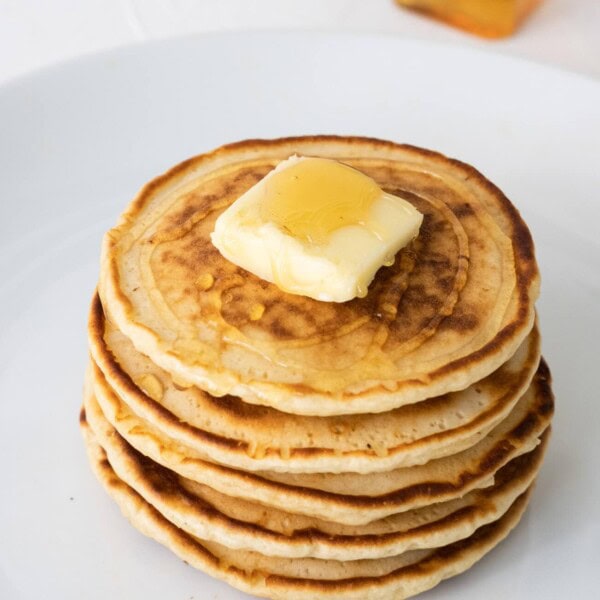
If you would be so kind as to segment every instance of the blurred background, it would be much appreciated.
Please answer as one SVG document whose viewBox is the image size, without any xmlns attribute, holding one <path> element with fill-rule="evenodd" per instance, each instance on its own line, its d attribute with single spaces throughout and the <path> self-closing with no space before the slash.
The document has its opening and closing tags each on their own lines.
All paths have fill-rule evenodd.
<svg viewBox="0 0 600 600">
<path fill-rule="evenodd" d="M 376 32 L 487 49 L 563 68 L 600 78 L 600 0 L 543 0 L 513 35 L 499 39 L 486 39 L 447 25 L 414 11 L 402 8 L 393 0 L 4 0 L 0 0 L 0 83 L 43 66 L 90 53 L 133 43 L 205 32 L 265 29 L 354 31 Z M 456 4 L 463 11 L 470 5 L 520 5 L 537 2 L 533 0 L 399 0 L 405 3 L 432 8 Z M 390 61 L 403 59 L 390 56 Z"/>
</svg>

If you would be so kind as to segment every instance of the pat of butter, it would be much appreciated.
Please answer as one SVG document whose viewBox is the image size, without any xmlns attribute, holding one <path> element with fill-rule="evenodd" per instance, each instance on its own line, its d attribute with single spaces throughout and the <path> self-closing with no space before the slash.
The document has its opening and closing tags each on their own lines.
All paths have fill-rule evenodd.
<svg viewBox="0 0 600 600">
<path fill-rule="evenodd" d="M 410 203 L 396 196 L 383 192 L 371 178 L 348 166 L 330 159 L 294 156 L 282 162 L 270 173 L 233 203 L 216 221 L 212 241 L 224 257 L 261 278 L 275 284 L 284 291 L 324 301 L 343 302 L 353 298 L 366 296 L 368 286 L 381 266 L 393 264 L 395 254 L 417 236 L 423 217 Z"/>
</svg>

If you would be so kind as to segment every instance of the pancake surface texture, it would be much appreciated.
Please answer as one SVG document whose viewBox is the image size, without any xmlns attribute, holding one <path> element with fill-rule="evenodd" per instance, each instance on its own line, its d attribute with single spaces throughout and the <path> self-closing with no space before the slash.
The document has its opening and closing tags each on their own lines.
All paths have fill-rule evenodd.
<svg viewBox="0 0 600 600">
<path fill-rule="evenodd" d="M 92 469 L 132 525 L 194 567 L 245 592 L 270 599 L 399 600 L 414 596 L 469 568 L 508 535 L 524 513 L 549 443 L 554 406 L 550 370 L 541 355 L 541 338 L 535 308 L 540 282 L 531 235 L 516 209 L 500 191 L 471 166 L 427 150 L 369 138 L 314 136 L 239 142 L 190 159 L 147 184 L 103 239 L 99 284 L 91 305 L 88 323 L 89 356 L 80 424 Z M 210 241 L 217 217 L 245 192 L 293 154 L 337 160 L 370 176 L 382 190 L 411 204 L 424 216 L 418 234 L 377 272 L 364 297 L 336 304 L 288 293 L 225 259 Z M 319 258 L 319 242 L 309 236 L 302 250 Z M 319 217 L 322 204 L 318 193 L 310 206 Z M 284 236 L 286 227 L 278 222 L 268 224 Z"/>
<path fill-rule="evenodd" d="M 472 168 L 431 152 L 364 138 L 316 137 L 237 143 L 184 163 L 145 187 L 104 241 L 99 291 L 110 318 L 140 351 L 183 383 L 196 385 L 216 395 L 235 394 L 248 402 L 269 405 L 286 412 L 320 416 L 384 411 L 465 387 L 491 373 L 514 353 L 532 327 L 539 281 L 530 234 L 518 213 L 502 193 Z M 365 298 L 340 304 L 323 302 L 286 293 L 225 260 L 209 240 L 218 214 L 280 162 L 294 154 L 316 155 L 340 160 L 372 176 L 382 188 L 411 202 L 425 216 L 418 238 L 397 254 L 394 265 L 379 270 Z M 261 318 L 252 320 L 252 308 L 258 305 L 263 310 Z"/>
<path fill-rule="evenodd" d="M 225 494 L 244 497 L 277 508 L 351 525 L 359 525 L 400 512 L 459 497 L 471 490 L 491 485 L 495 472 L 513 458 L 534 449 L 539 438 L 549 425 L 553 410 L 553 403 L 545 366 L 541 365 L 537 377 L 512 413 L 492 432 L 470 448 L 458 454 L 432 461 L 423 465 L 370 474 L 340 473 L 292 474 L 269 472 L 248 473 L 214 464 L 169 439 L 133 414 L 100 382 L 93 381 L 96 398 L 90 397 L 86 403 L 88 418 L 93 423 L 108 420 L 120 435 L 137 450 L 163 466 L 191 480 L 208 485 Z"/>
<path fill-rule="evenodd" d="M 397 600 L 410 597 L 435 586 L 442 580 L 460 573 L 467 569 L 506 537 L 522 516 L 529 498 L 529 490 L 521 495 L 502 518 L 489 525 L 479 528 L 472 536 L 436 550 L 420 550 L 409 552 L 378 561 L 365 560 L 344 562 L 309 559 L 284 559 L 241 550 L 232 551 L 225 546 L 196 538 L 176 527 L 115 474 L 104 452 L 96 442 L 85 421 L 85 412 L 82 410 L 81 421 L 91 464 L 98 478 L 132 524 L 144 534 L 160 542 L 189 564 L 244 591 L 268 598 L 286 600 L 312 600 L 316 597 L 361 600 L 393 598 Z"/>
<path fill-rule="evenodd" d="M 217 492 L 208 486 L 188 480 L 157 464 L 135 450 L 106 422 L 96 417 L 88 420 L 96 441 L 100 443 L 117 475 L 169 520 L 192 535 L 224 544 L 231 548 L 249 549 L 265 554 L 291 558 L 310 557 L 339 560 L 374 559 L 395 555 L 410 550 L 438 547 L 468 537 L 477 528 L 499 518 L 532 483 L 541 464 L 548 436 L 544 434 L 542 443 L 532 451 L 513 460 L 496 474 L 494 486 L 474 491 L 458 499 L 425 507 L 419 510 L 407 511 L 361 526 L 349 526 L 295 514 Z M 86 409 L 86 414 L 94 413 L 94 409 Z"/>
<path fill-rule="evenodd" d="M 487 377 L 464 390 L 383 413 L 320 417 L 293 415 L 270 408 L 250 405 L 233 396 L 216 398 L 196 387 L 181 389 L 169 374 L 136 350 L 128 339 L 104 318 L 99 299 L 95 296 L 92 306 L 89 332 L 91 352 L 106 381 L 131 411 L 182 444 L 214 461 L 248 470 L 270 470 L 286 472 L 355 472 L 367 473 L 420 464 L 467 449 L 507 416 L 529 385 L 539 362 L 540 342 L 538 329 L 534 328 L 518 350 L 506 363 Z"/>
</svg>

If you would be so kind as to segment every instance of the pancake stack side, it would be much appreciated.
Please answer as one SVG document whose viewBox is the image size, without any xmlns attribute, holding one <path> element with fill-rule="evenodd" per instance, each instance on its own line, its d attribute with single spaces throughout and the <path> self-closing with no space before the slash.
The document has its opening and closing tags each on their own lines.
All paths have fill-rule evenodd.
<svg viewBox="0 0 600 600">
<path fill-rule="evenodd" d="M 472 167 L 427 150 L 369 138 L 316 136 L 239 142 L 186 161 L 146 185 L 104 239 L 98 290 L 91 303 L 88 327 L 90 353 L 80 423 L 92 469 L 132 525 L 193 566 L 248 593 L 267 598 L 409 598 L 469 568 L 507 536 L 524 513 L 547 448 L 554 406 L 550 372 L 541 355 L 540 333 L 534 310 L 540 282 L 531 235 L 517 210 L 503 193 Z M 378 270 L 366 297 L 339 304 L 289 294 L 224 259 L 209 239 L 218 215 L 283 160 L 294 154 L 337 159 L 369 175 L 386 191 L 408 200 L 425 216 L 418 237 L 397 253 L 393 264 Z"/>
</svg>

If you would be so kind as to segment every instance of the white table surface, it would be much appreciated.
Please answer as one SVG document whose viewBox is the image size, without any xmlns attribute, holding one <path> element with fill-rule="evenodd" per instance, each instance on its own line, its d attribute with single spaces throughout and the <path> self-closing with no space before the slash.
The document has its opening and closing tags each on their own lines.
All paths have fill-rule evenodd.
<svg viewBox="0 0 600 600">
<path fill-rule="evenodd" d="M 521 57 L 600 78 L 600 0 L 548 0 L 534 13 L 517 34 L 507 39 L 495 41 L 484 40 L 399 8 L 389 0 L 0 0 L 0 84 L 44 66 L 102 50 L 144 41 L 213 31 L 260 29 L 289 29 L 378 32 L 480 48 Z"/>
</svg>

